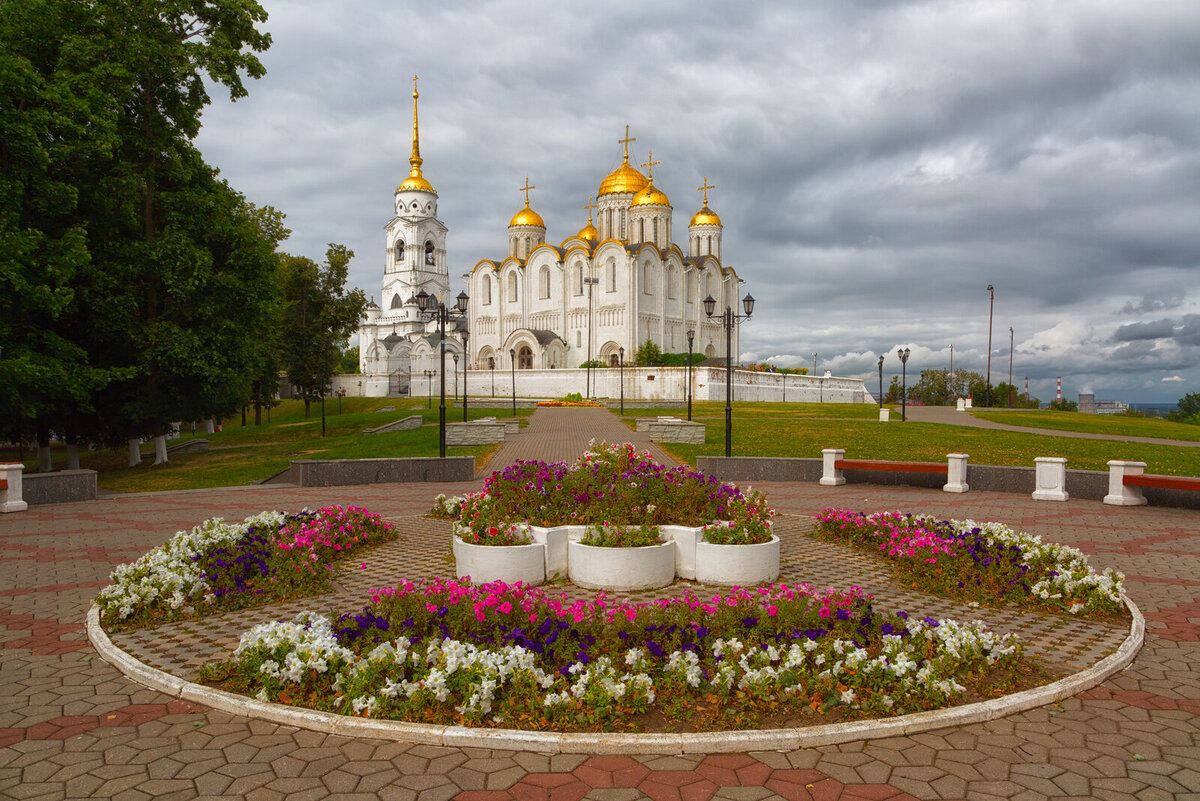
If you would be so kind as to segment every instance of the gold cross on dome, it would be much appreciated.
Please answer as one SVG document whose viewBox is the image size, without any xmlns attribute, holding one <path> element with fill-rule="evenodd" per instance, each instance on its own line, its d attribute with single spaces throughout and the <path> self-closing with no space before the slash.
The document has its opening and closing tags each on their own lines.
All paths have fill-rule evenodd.
<svg viewBox="0 0 1200 801">
<path fill-rule="evenodd" d="M 525 192 L 525 200 L 527 207 L 529 204 L 529 191 L 536 188 L 536 186 L 531 186 L 529 183 L 529 179 L 526 175 L 525 181 L 525 185 L 518 190 Z"/>
<path fill-rule="evenodd" d="M 628 160 L 628 144 L 638 140 L 629 136 L 629 131 L 630 125 L 625 125 L 625 138 L 617 142 L 624 144 L 624 158 L 627 163 Z"/>
<path fill-rule="evenodd" d="M 599 207 L 593 202 L 593 198 L 589 197 L 589 201 L 587 205 L 583 208 L 588 211 L 589 215 L 589 223 L 592 219 L 592 211 Z"/>
<path fill-rule="evenodd" d="M 660 162 L 653 161 L 653 155 L 652 151 L 648 151 L 648 162 L 641 164 L 640 166 L 648 168 L 648 176 L 652 181 L 652 170 L 653 166 L 659 165 L 662 163 Z"/>
<path fill-rule="evenodd" d="M 708 185 L 707 180 L 707 175 L 704 178 L 702 187 L 697 188 L 696 191 L 703 191 L 703 205 L 707 208 L 707 190 L 718 188 L 712 185 Z"/>
</svg>

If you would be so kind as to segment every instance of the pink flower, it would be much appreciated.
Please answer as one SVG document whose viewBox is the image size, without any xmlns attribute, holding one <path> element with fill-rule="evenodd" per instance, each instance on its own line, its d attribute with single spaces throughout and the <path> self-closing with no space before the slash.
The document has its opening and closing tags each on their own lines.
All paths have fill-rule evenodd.
<svg viewBox="0 0 1200 801">
<path fill-rule="evenodd" d="M 511 613 L 512 609 L 511 602 L 505 601 L 499 605 L 498 610 L 500 612 L 503 614 Z"/>
</svg>

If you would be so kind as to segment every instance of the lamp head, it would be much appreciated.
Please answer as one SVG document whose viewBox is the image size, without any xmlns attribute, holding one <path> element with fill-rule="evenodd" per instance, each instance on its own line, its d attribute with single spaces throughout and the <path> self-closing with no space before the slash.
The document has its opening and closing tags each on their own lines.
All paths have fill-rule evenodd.
<svg viewBox="0 0 1200 801">
<path fill-rule="evenodd" d="M 987 286 L 987 291 L 992 292 L 994 291 L 993 287 L 994 286 L 990 284 L 988 285 Z"/>
<path fill-rule="evenodd" d="M 464 291 L 460 291 L 456 298 L 456 307 L 460 313 L 466 311 L 467 309 L 469 297 Z"/>
<path fill-rule="evenodd" d="M 694 339 L 695 331 L 694 329 L 688 329 L 686 333 L 687 338 L 689 341 L 689 343 Z"/>
<path fill-rule="evenodd" d="M 755 300 L 752 295 L 748 293 L 743 299 L 743 304 L 745 315 L 748 319 L 752 314 L 755 304 Z"/>
<path fill-rule="evenodd" d="M 884 363 L 884 356 L 880 355 L 878 361 L 878 366 L 881 370 Z"/>
<path fill-rule="evenodd" d="M 416 297 L 418 308 L 422 311 L 428 311 L 430 302 L 431 295 L 422 288 Z"/>
<path fill-rule="evenodd" d="M 711 317 L 715 309 L 716 301 L 710 294 L 702 302 L 707 317 Z"/>
</svg>

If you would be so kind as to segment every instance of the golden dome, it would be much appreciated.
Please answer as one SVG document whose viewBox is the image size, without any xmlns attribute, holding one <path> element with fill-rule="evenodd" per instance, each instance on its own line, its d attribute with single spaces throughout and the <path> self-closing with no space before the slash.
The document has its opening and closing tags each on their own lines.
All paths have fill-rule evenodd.
<svg viewBox="0 0 1200 801">
<path fill-rule="evenodd" d="M 611 194 L 637 193 L 649 184 L 648 179 L 629 164 L 627 158 L 622 164 L 602 181 L 598 191 L 599 196 Z"/>
<path fill-rule="evenodd" d="M 396 192 L 411 190 L 420 190 L 430 192 L 436 194 L 431 184 L 424 178 L 419 169 L 415 169 L 410 177 L 407 178 L 397 187 Z"/>
<path fill-rule="evenodd" d="M 670 202 L 667 196 L 655 187 L 651 182 L 646 185 L 631 201 L 631 207 L 652 205 L 670 206 Z"/>
<path fill-rule="evenodd" d="M 598 239 L 598 231 L 589 220 L 589 223 L 582 228 L 576 236 L 580 239 L 589 242 L 596 242 Z"/>
<path fill-rule="evenodd" d="M 706 225 L 722 225 L 720 217 L 706 205 L 691 218 L 689 226 Z"/>
<path fill-rule="evenodd" d="M 517 226 L 531 226 L 545 228 L 544 220 L 526 203 L 525 207 L 516 214 L 512 219 L 510 223 L 510 227 Z"/>
</svg>

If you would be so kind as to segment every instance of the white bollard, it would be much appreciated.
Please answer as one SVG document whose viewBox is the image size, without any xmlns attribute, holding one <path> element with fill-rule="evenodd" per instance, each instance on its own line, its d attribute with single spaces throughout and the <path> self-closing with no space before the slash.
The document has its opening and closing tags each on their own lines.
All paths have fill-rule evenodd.
<svg viewBox="0 0 1200 801">
<path fill-rule="evenodd" d="M 841 470 L 835 467 L 835 462 L 842 459 L 845 453 L 845 449 L 823 449 L 823 474 L 818 483 L 823 486 L 837 486 L 845 484 L 846 480 Z"/>
<path fill-rule="evenodd" d="M 973 400 L 970 396 L 965 399 L 965 409 L 973 409 Z"/>
<path fill-rule="evenodd" d="M 947 482 L 942 489 L 947 492 L 962 493 L 969 491 L 969 486 L 966 480 L 968 454 L 960 453 L 947 454 L 948 464 Z"/>
<path fill-rule="evenodd" d="M 890 418 L 890 409 L 886 408 L 881 408 L 879 412 L 879 422 L 888 422 Z"/>
<path fill-rule="evenodd" d="M 1060 457 L 1035 457 L 1035 490 L 1032 494 L 1032 498 L 1036 500 L 1065 502 L 1070 498 L 1065 489 L 1065 465 L 1068 459 Z"/>
<path fill-rule="evenodd" d="M 0 491 L 0 513 L 6 513 L 24 511 L 29 507 L 22 497 L 22 472 L 25 466 L 20 463 L 2 463 L 0 467 L 0 477 L 5 485 Z"/>
<path fill-rule="evenodd" d="M 1147 503 L 1140 486 L 1126 486 L 1123 482 L 1124 477 L 1128 475 L 1142 475 L 1146 466 L 1145 462 L 1114 460 L 1107 462 L 1109 469 L 1109 492 L 1103 499 L 1103 503 L 1110 505 L 1127 506 L 1144 505 Z"/>
<path fill-rule="evenodd" d="M 966 411 L 966 402 L 964 398 L 958 397 L 956 405 L 956 411 Z"/>
</svg>

